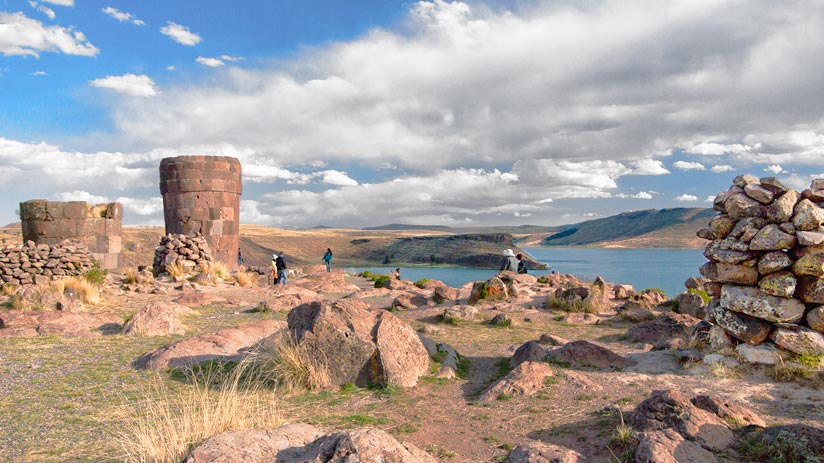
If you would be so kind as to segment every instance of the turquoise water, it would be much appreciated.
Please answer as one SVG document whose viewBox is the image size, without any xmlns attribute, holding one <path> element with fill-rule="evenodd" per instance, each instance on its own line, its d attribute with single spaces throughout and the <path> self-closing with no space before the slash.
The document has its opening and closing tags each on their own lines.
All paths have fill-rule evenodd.
<svg viewBox="0 0 824 463">
<path fill-rule="evenodd" d="M 543 271 L 530 271 L 534 275 L 540 275 L 554 271 L 571 274 L 585 280 L 594 280 L 597 275 L 612 283 L 631 284 L 635 289 L 660 288 L 672 297 L 684 291 L 684 281 L 691 276 L 699 276 L 698 269 L 706 260 L 699 249 L 598 249 L 533 247 L 524 249 L 535 259 L 549 266 L 551 270 Z M 440 280 L 453 287 L 459 287 L 469 281 L 480 281 L 488 279 L 497 273 L 497 269 L 457 268 L 452 267 L 401 267 L 401 279 L 416 281 L 424 278 Z M 365 270 L 375 273 L 387 274 L 397 267 L 371 267 L 343 268 L 351 273 L 355 273 Z"/>
</svg>

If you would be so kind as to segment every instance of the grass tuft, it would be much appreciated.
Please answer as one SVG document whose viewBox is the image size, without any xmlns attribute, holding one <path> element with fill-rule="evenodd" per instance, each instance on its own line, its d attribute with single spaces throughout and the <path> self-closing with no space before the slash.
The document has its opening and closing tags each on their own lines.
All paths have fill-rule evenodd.
<svg viewBox="0 0 824 463">
<path fill-rule="evenodd" d="M 272 387 L 279 386 L 284 388 L 288 391 L 297 390 L 316 390 L 326 388 L 331 384 L 326 366 L 312 356 L 307 354 L 289 335 L 285 335 L 272 344 L 261 346 L 242 361 L 239 368 L 243 370 L 245 378 L 252 383 Z"/>
<path fill-rule="evenodd" d="M 136 284 L 138 279 L 138 273 L 136 269 L 132 268 L 127 268 L 124 272 L 123 282 L 126 284 Z"/>
<path fill-rule="evenodd" d="M 87 278 L 75 277 L 69 277 L 61 280 L 63 288 L 62 292 L 64 293 L 69 290 L 73 291 L 76 298 L 85 304 L 98 304 L 102 301 L 99 284 L 98 285 Z"/>
<path fill-rule="evenodd" d="M 257 281 L 255 274 L 253 272 L 243 271 L 238 271 L 235 277 L 237 284 L 242 287 L 248 287 L 255 286 Z"/>
<path fill-rule="evenodd" d="M 580 312 L 587 313 L 597 313 L 597 308 L 592 304 L 590 300 L 570 300 L 553 296 L 550 296 L 546 301 L 545 305 L 547 309 L 558 309 L 567 312 L 574 312 L 576 313 Z"/>
</svg>

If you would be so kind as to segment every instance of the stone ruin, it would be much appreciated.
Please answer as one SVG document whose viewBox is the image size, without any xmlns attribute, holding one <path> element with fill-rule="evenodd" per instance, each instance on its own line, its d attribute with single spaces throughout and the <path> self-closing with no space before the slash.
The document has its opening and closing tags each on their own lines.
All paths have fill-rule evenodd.
<svg viewBox="0 0 824 463">
<path fill-rule="evenodd" d="M 82 242 L 91 254 L 92 258 L 100 263 L 101 268 L 112 270 L 120 269 L 122 262 L 121 250 L 122 206 L 118 203 L 105 203 L 91 206 L 84 201 L 54 202 L 43 200 L 31 200 L 20 203 L 20 216 L 22 223 L 22 232 L 24 244 L 30 241 L 38 245 L 56 245 L 68 239 Z"/>
<path fill-rule="evenodd" d="M 176 235 L 170 234 L 161 238 L 160 244 L 155 250 L 152 271 L 153 275 L 157 276 L 167 272 L 167 267 L 172 265 L 181 264 L 183 272 L 189 274 L 197 273 L 197 270 L 201 265 L 212 261 L 211 251 L 206 240 L 202 235 L 190 236 L 183 234 Z"/>
<path fill-rule="evenodd" d="M 703 286 L 712 299 L 705 319 L 727 334 L 745 343 L 738 346 L 738 350 L 746 359 L 754 351 L 762 358 L 777 360 L 780 352 L 776 347 L 797 354 L 824 354 L 824 213 L 824 179 L 813 180 L 809 188 L 800 193 L 786 187 L 773 177 L 759 179 L 751 175 L 742 175 L 735 178 L 729 190 L 718 194 L 714 201 L 714 209 L 720 213 L 710 221 L 707 227 L 698 231 L 698 236 L 710 240 L 703 254 L 710 260 L 700 268 L 701 274 L 710 281 Z M 747 346 L 760 346 L 753 350 Z"/>
<path fill-rule="evenodd" d="M 242 192 L 241 171 L 241 164 L 236 158 L 217 156 L 180 156 L 161 160 L 160 168 L 160 190 L 163 197 L 165 225 L 166 234 L 195 236 L 200 233 L 205 238 L 214 259 L 223 263 L 231 270 L 237 269 L 237 256 L 239 245 L 239 203 Z"/>
<path fill-rule="evenodd" d="M 84 243 L 68 240 L 56 245 L 39 244 L 29 241 L 23 245 L 13 245 L 0 248 L 0 280 L 4 284 L 16 286 L 25 286 L 35 284 L 42 284 L 67 276 L 76 276 L 84 274 L 93 268 L 93 257 Z"/>
</svg>

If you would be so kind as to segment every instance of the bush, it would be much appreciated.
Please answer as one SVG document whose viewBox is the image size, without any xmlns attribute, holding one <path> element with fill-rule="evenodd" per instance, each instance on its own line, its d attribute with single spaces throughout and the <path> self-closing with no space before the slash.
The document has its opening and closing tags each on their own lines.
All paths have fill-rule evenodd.
<svg viewBox="0 0 824 463">
<path fill-rule="evenodd" d="M 705 305 L 709 303 L 711 298 L 710 297 L 707 292 L 703 289 L 695 288 L 691 288 L 686 292 L 693 294 L 697 294 L 700 296 L 702 300 Z"/>
<path fill-rule="evenodd" d="M 182 261 L 178 260 L 172 264 L 165 267 L 165 272 L 170 276 L 174 278 L 178 278 L 184 275 L 185 271 L 183 266 Z"/>
<path fill-rule="evenodd" d="M 417 287 L 421 288 L 427 283 L 432 280 L 426 278 L 422 278 L 414 283 Z"/>
<path fill-rule="evenodd" d="M 379 288 L 383 287 L 385 282 L 389 281 L 390 277 L 387 275 L 374 275 L 373 274 L 372 279 L 374 282 L 374 286 L 375 288 Z"/>
<path fill-rule="evenodd" d="M 822 463 L 820 457 L 824 457 L 820 450 L 816 453 L 810 446 L 806 438 L 787 431 L 780 431 L 770 443 L 763 436 L 749 435 L 744 437 L 738 446 L 739 453 L 748 461 L 755 461 L 773 463 Z"/>
<path fill-rule="evenodd" d="M 101 268 L 99 262 L 95 260 L 93 267 L 83 275 L 86 280 L 93 284 L 100 286 L 104 284 L 106 280 L 108 274 L 108 270 Z"/>
</svg>

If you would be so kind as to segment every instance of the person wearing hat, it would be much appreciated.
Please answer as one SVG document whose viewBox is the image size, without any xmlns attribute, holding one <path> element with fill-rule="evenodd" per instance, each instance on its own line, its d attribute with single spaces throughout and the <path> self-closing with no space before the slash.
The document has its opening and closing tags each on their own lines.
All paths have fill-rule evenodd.
<svg viewBox="0 0 824 463">
<path fill-rule="evenodd" d="M 518 261 L 515 254 L 512 249 L 507 249 L 503 252 L 504 260 L 501 266 L 501 271 L 508 271 L 517 272 L 518 268 Z"/>
</svg>

